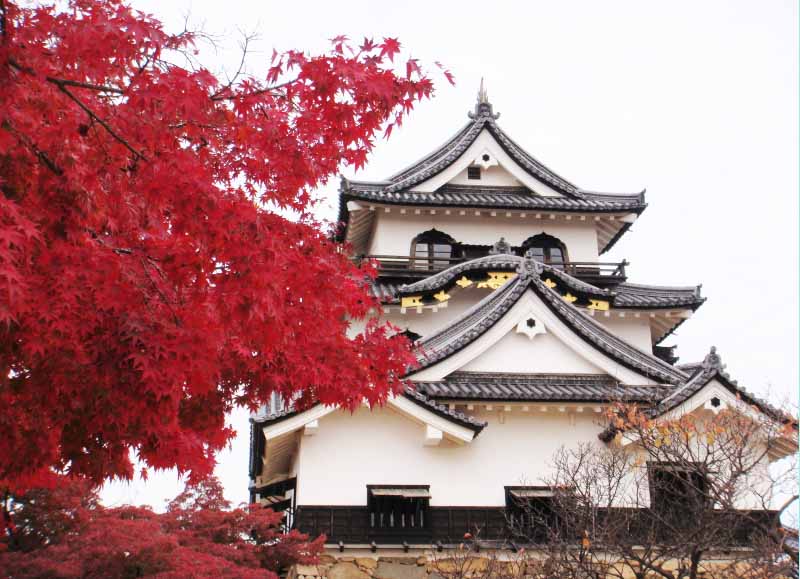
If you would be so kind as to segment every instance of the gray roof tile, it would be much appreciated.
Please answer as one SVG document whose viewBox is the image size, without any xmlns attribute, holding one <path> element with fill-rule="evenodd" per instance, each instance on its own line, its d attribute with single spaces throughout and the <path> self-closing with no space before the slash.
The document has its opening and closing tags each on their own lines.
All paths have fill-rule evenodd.
<svg viewBox="0 0 800 579">
<path fill-rule="evenodd" d="M 563 197 L 549 197 L 538 195 L 523 187 L 509 187 L 463 186 L 446 185 L 432 193 L 388 190 L 388 186 L 375 183 L 346 182 L 342 195 L 348 198 L 387 204 L 488 208 L 519 210 L 542 210 L 590 213 L 642 212 L 646 206 L 643 194 L 625 195 L 598 195 L 586 192 L 581 198 Z"/>
<path fill-rule="evenodd" d="M 549 276 L 557 278 L 570 288 L 596 298 L 610 300 L 613 308 L 638 309 L 649 309 L 687 307 L 695 310 L 706 300 L 700 294 L 701 286 L 685 287 L 676 287 L 620 283 L 612 289 L 603 289 L 582 281 L 554 267 L 542 264 L 542 268 Z M 372 285 L 372 294 L 386 304 L 399 303 L 400 296 L 436 291 L 450 286 L 461 276 L 468 272 L 487 271 L 515 271 L 525 258 L 508 254 L 497 254 L 474 259 L 451 267 L 421 280 L 408 284 L 379 278 Z"/>
<path fill-rule="evenodd" d="M 688 377 L 684 372 L 659 359 L 636 348 L 619 338 L 579 309 L 563 300 L 559 294 L 545 285 L 541 278 L 544 266 L 540 263 L 526 258 L 520 263 L 516 277 L 486 297 L 443 328 L 418 342 L 420 369 L 433 365 L 462 349 L 480 337 L 499 320 L 528 289 L 533 290 L 554 313 L 580 337 L 623 365 L 633 370 L 660 382 L 675 384 L 683 383 Z"/>
<path fill-rule="evenodd" d="M 548 402 L 576 401 L 585 402 L 634 401 L 654 402 L 673 390 L 675 386 L 621 385 L 613 378 L 607 375 L 568 375 L 489 373 L 456 372 L 438 382 L 416 382 L 417 388 L 432 398 L 454 400 L 494 400 L 501 401 Z"/>
</svg>

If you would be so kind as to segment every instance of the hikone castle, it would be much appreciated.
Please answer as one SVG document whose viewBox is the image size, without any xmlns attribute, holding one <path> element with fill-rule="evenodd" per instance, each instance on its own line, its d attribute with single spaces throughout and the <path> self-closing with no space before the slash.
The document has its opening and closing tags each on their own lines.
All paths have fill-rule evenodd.
<svg viewBox="0 0 800 579">
<path fill-rule="evenodd" d="M 646 404 L 656 414 L 701 413 L 744 402 L 771 417 L 778 411 L 750 394 L 727 375 L 714 349 L 699 363 L 679 364 L 669 338 L 704 302 L 700 286 L 672 287 L 630 283 L 628 262 L 609 263 L 602 258 L 647 208 L 645 193 L 599 193 L 576 186 L 520 147 L 498 123 L 498 117 L 483 88 L 466 124 L 439 148 L 384 181 L 342 180 L 340 195 L 341 240 L 351 247 L 354 259 L 375 259 L 381 268 L 372 289 L 383 305 L 382 317 L 406 332 L 419 349 L 419 364 L 407 377 L 412 386 L 382 407 L 349 412 L 319 405 L 301 411 L 275 403 L 252 418 L 250 498 L 287 513 L 287 524 L 313 535 L 325 534 L 331 557 L 364 557 L 421 552 L 433 545 L 448 547 L 479 527 L 485 540 L 502 540 L 513 500 L 528 497 L 546 501 L 548 492 L 540 482 L 557 448 L 585 442 L 620 444 L 607 432 L 602 413 L 615 400 Z M 787 439 L 785 448 L 770 459 L 793 453 L 796 442 Z"/>
</svg>

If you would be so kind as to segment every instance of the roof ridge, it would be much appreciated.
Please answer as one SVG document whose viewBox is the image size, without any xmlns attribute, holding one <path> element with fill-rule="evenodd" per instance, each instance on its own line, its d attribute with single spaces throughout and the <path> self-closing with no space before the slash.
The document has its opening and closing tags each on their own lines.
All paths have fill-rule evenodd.
<svg viewBox="0 0 800 579">
<path fill-rule="evenodd" d="M 736 393 L 748 403 L 753 405 L 772 418 L 786 422 L 797 422 L 795 418 L 773 406 L 767 401 L 755 395 L 742 386 L 728 374 L 715 346 L 711 346 L 710 350 L 701 363 L 695 365 L 695 372 L 687 382 L 667 397 L 660 401 L 658 407 L 653 410 L 654 414 L 660 415 L 675 408 L 698 392 L 712 380 L 716 378 L 725 386 Z"/>
<path fill-rule="evenodd" d="M 407 386 L 402 395 L 418 404 L 423 405 L 433 412 L 455 421 L 459 422 L 466 427 L 474 431 L 476 436 L 486 427 L 488 423 L 484 421 L 480 421 L 473 417 L 459 411 L 453 410 L 446 406 L 438 403 L 423 393 Z"/>
<path fill-rule="evenodd" d="M 503 148 L 510 149 L 509 154 L 518 161 L 520 157 L 534 167 L 534 172 L 546 181 L 556 184 L 558 188 L 569 195 L 581 198 L 582 194 L 581 189 L 565 178 L 558 174 L 525 150 L 504 131 L 494 119 L 490 119 L 488 122 L 491 132 L 492 129 L 498 133 L 495 136 L 498 140 Z"/>
<path fill-rule="evenodd" d="M 432 151 L 418 159 L 399 171 L 391 175 L 386 181 L 393 184 L 396 180 L 401 179 L 404 174 L 409 172 L 413 169 L 424 163 L 425 161 L 432 160 L 437 154 L 441 154 L 446 148 L 459 139 L 475 122 L 471 120 L 463 125 L 455 134 L 446 140 Z"/>
<path fill-rule="evenodd" d="M 656 357 L 630 345 L 574 306 L 564 301 L 562 297 L 540 279 L 545 265 L 526 257 L 520 263 L 517 277 L 502 286 L 432 335 L 418 342 L 420 349 L 420 367 L 411 370 L 411 374 L 441 361 L 475 341 L 502 318 L 527 289 L 531 288 L 558 317 L 585 340 L 635 372 L 672 383 L 683 383 L 688 377 L 684 372 Z M 434 349 L 430 355 L 425 352 L 426 347 Z"/>
<path fill-rule="evenodd" d="M 699 284 L 691 286 L 673 286 L 649 284 L 642 284 L 629 282 L 625 281 L 618 285 L 623 286 L 633 289 L 654 290 L 688 291 L 692 291 L 696 292 L 702 288 L 702 284 Z"/>
</svg>

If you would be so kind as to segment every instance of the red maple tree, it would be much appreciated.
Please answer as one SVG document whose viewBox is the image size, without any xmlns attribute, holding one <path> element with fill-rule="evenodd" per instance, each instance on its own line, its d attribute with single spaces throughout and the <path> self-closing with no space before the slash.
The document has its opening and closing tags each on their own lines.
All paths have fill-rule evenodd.
<svg viewBox="0 0 800 579">
<path fill-rule="evenodd" d="M 236 404 L 254 408 L 276 392 L 302 406 L 316 400 L 352 408 L 364 401 L 377 404 L 399 388 L 410 357 L 406 341 L 372 319 L 358 337 L 346 337 L 351 320 L 367 319 L 378 304 L 366 291 L 366 271 L 355 268 L 314 219 L 312 190 L 344 166 L 362 167 L 376 137 L 401 123 L 415 102 L 432 94 L 432 82 L 412 59 L 395 71 L 400 44 L 392 37 L 352 47 L 345 37 L 335 38 L 330 52 L 313 56 L 299 51 L 275 53 L 263 79 L 241 74 L 224 83 L 204 68 L 175 63 L 196 60 L 194 33 L 167 34 L 155 18 L 134 11 L 119 0 L 73 0 L 26 7 L 0 0 L 0 409 L 0 488 L 39 484 L 55 470 L 100 481 L 110 476 L 132 477 L 131 449 L 151 468 L 175 467 L 198 480 L 212 471 L 215 453 L 233 437 L 223 418 Z"/>
<path fill-rule="evenodd" d="M 13 533 L 0 540 L 0 574 L 16 579 L 91 579 L 147 577 L 166 579 L 209 578 L 274 579 L 277 572 L 297 563 L 315 562 L 322 549 L 324 536 L 309 543 L 307 536 L 295 531 L 281 532 L 281 514 L 256 506 L 234 509 L 222 496 L 222 487 L 217 479 L 210 477 L 197 486 L 189 487 L 171 503 L 165 513 L 155 513 L 150 508 L 128 506 L 108 509 L 98 503 L 96 493 L 84 482 L 73 478 L 61 480 L 54 488 L 32 490 L 7 500 L 18 524 Z"/>
</svg>

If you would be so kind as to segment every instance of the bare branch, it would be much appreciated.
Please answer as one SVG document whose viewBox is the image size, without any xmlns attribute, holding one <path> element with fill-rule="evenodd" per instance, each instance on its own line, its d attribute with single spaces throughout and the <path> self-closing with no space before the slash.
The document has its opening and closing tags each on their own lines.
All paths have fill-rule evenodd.
<svg viewBox="0 0 800 579">
<path fill-rule="evenodd" d="M 92 119 L 102 126 L 112 137 L 124 146 L 134 155 L 135 159 L 141 159 L 147 161 L 147 159 L 144 154 L 135 149 L 130 143 L 114 131 L 110 126 L 79 99 L 68 90 L 65 85 L 57 84 L 58 87 L 61 92 L 65 94 L 79 106 Z"/>
</svg>

